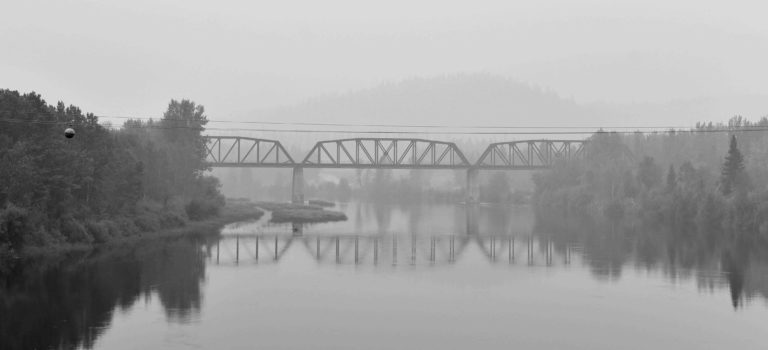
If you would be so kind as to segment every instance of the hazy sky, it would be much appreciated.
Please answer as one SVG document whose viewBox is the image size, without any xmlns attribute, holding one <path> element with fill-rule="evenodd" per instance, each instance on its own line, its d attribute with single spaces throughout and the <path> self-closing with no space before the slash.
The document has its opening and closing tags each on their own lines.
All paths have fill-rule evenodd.
<svg viewBox="0 0 768 350">
<path fill-rule="evenodd" d="M 768 22 L 765 18 L 768 8 L 765 1 L 521 1 L 315 1 L 164 1 L 0 0 L 0 87 L 39 92 L 52 103 L 59 98 L 101 115 L 160 115 L 170 98 L 187 97 L 206 105 L 209 115 L 219 119 L 243 111 L 297 102 L 319 94 L 343 92 L 412 77 L 472 72 L 498 73 L 549 88 L 579 102 L 612 102 L 663 101 L 690 97 L 744 94 L 768 94 Z"/>
</svg>

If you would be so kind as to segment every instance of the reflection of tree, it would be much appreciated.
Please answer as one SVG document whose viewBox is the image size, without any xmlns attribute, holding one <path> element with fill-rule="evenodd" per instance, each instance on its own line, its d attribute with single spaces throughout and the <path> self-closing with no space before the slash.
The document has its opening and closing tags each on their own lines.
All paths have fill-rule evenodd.
<svg viewBox="0 0 768 350">
<path fill-rule="evenodd" d="M 368 206 L 374 211 L 374 217 L 377 225 L 378 233 L 383 234 L 388 232 L 390 226 L 392 210 L 390 206 L 374 205 L 376 204 Z"/>
<path fill-rule="evenodd" d="M 156 291 L 170 320 L 184 322 L 190 313 L 199 311 L 201 299 L 201 284 L 204 278 L 204 260 L 199 251 L 199 245 L 189 240 L 179 240 L 165 244 L 150 243 L 129 247 L 111 248 L 92 252 L 72 254 L 44 261 L 23 262 L 14 267 L 12 272 L 0 277 L 0 349 L 34 349 L 92 347 L 96 339 L 110 323 L 114 308 L 128 309 L 142 294 L 146 297 Z"/>
<path fill-rule="evenodd" d="M 731 298 L 732 304 L 734 308 L 741 306 L 742 302 L 742 298 L 744 291 L 744 270 L 746 263 L 745 259 L 742 257 L 736 257 L 726 253 L 723 257 L 723 266 L 727 273 L 726 277 L 730 288 Z"/>
<path fill-rule="evenodd" d="M 422 221 L 423 212 L 422 211 L 422 206 L 418 205 L 408 207 L 406 212 L 408 216 L 408 230 L 413 233 L 421 232 L 419 225 Z"/>
<path fill-rule="evenodd" d="M 363 219 L 361 205 L 357 205 L 356 207 L 355 205 L 355 217 L 354 224 L 355 232 L 363 232 Z"/>
<path fill-rule="evenodd" d="M 696 278 L 701 289 L 711 289 L 715 286 L 725 284 L 729 285 L 733 307 L 740 307 L 743 300 L 759 295 L 768 300 L 768 262 L 766 258 L 768 249 L 764 246 L 739 242 L 738 238 L 709 235 L 705 236 L 688 234 L 684 231 L 671 231 L 667 229 L 652 229 L 636 227 L 620 227 L 609 224 L 599 224 L 587 218 L 575 218 L 549 217 L 538 214 L 534 231 L 553 240 L 556 249 L 563 250 L 566 246 L 575 244 L 583 248 L 585 261 L 597 279 L 619 279 L 623 267 L 631 260 L 637 267 L 652 271 L 661 271 L 666 278 L 673 280 Z M 717 271 L 722 273 L 714 276 L 707 272 Z"/>
<path fill-rule="evenodd" d="M 157 285 L 157 293 L 169 319 L 183 322 L 189 318 L 191 312 L 199 311 L 202 297 L 201 288 L 201 283 L 204 278 L 205 266 L 203 258 L 198 254 L 190 254 L 196 251 L 194 246 L 189 249 L 176 249 L 172 247 L 164 247 L 161 252 L 154 257 L 158 262 L 149 266 L 163 266 L 161 273 L 165 274 L 169 271 L 173 271 L 173 276 L 158 276 L 161 283 Z"/>
</svg>

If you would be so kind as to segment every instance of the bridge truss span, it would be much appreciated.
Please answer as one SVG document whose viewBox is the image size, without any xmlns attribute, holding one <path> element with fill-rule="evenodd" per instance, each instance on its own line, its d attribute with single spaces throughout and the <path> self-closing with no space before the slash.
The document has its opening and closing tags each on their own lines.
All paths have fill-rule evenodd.
<svg viewBox="0 0 768 350">
<path fill-rule="evenodd" d="M 353 138 L 317 142 L 300 164 L 305 167 L 342 168 L 379 168 L 402 169 L 453 169 L 470 168 L 471 164 L 458 147 L 454 143 L 420 139 L 388 138 Z"/>
<path fill-rule="evenodd" d="M 212 166 L 219 167 L 293 167 L 297 165 L 288 153 L 279 141 L 244 137 L 230 136 L 206 136 L 206 162 Z"/>
<path fill-rule="evenodd" d="M 489 145 L 475 164 L 470 163 L 455 143 L 423 139 L 403 138 L 354 138 L 320 141 L 315 144 L 301 162 L 295 162 L 279 141 L 235 136 L 206 136 L 206 164 L 212 167 L 241 167 L 292 168 L 292 202 L 297 203 L 304 203 L 304 168 L 388 169 L 434 169 L 467 170 L 466 199 L 468 203 L 476 203 L 480 197 L 478 174 L 480 170 L 535 170 L 548 168 L 560 160 L 569 160 L 584 157 L 586 140 L 532 140 L 495 143 Z"/>
<path fill-rule="evenodd" d="M 560 160 L 569 160 L 583 157 L 585 153 L 584 147 L 587 141 L 581 140 L 525 140 L 490 144 L 482 154 L 476 163 L 474 167 L 480 169 L 538 169 L 549 168 L 556 162 Z"/>
</svg>

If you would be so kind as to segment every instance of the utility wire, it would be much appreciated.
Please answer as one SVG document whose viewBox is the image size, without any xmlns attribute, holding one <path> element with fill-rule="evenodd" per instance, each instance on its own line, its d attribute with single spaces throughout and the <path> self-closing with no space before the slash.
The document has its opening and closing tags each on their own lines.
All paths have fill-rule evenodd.
<svg viewBox="0 0 768 350">
<path fill-rule="evenodd" d="M 333 130 L 299 129 L 253 128 L 212 128 L 189 126 L 157 125 L 141 125 L 138 126 L 108 127 L 113 130 L 130 129 L 189 129 L 211 131 L 237 131 L 291 133 L 325 133 L 348 134 L 411 134 L 434 135 L 580 135 L 603 134 L 656 134 L 679 133 L 720 133 L 743 132 L 763 132 L 768 131 L 768 127 L 744 127 L 734 128 L 666 130 L 622 131 L 605 130 L 612 127 L 596 128 L 599 130 L 581 131 L 559 131 L 555 130 L 549 131 L 411 131 L 397 130 L 393 131 L 371 130 Z M 0 122 L 21 123 L 49 125 L 64 125 L 68 122 L 30 120 L 26 120 L 6 118 L 0 118 Z"/>
<path fill-rule="evenodd" d="M 429 128 L 452 129 L 599 129 L 603 128 L 640 130 L 641 129 L 681 129 L 690 128 L 690 126 L 609 126 L 575 126 L 571 125 L 567 126 L 516 126 L 500 125 L 492 126 L 450 125 L 428 124 L 421 125 L 415 124 L 378 124 L 356 123 L 333 123 L 311 122 L 291 122 L 269 121 L 218 120 L 216 119 L 207 119 L 208 123 L 254 124 L 265 125 L 313 126 L 354 127 L 373 127 L 396 128 Z M 106 119 L 141 120 L 147 121 L 149 120 L 158 121 L 162 120 L 162 117 L 155 118 L 151 117 L 136 117 L 122 116 L 100 115 L 93 114 L 96 118 Z M 13 111 L 2 111 L 5 112 L 15 112 Z M 33 114 L 37 112 L 27 112 Z"/>
<path fill-rule="evenodd" d="M 599 129 L 599 126 L 501 126 L 503 125 L 491 126 L 449 125 L 425 124 L 426 125 L 405 124 L 376 124 L 354 123 L 331 123 L 309 122 L 287 122 L 265 121 L 244 121 L 208 119 L 209 123 L 255 124 L 270 125 L 318 126 L 351 127 L 380 127 L 403 128 L 436 128 L 459 129 L 465 128 L 472 129 Z M 675 129 L 686 128 L 689 126 L 616 126 L 609 128 L 622 129 Z M 161 120 L 157 118 L 137 118 L 118 116 L 108 116 L 100 115 L 99 118 L 131 119 L 146 120 Z"/>
</svg>

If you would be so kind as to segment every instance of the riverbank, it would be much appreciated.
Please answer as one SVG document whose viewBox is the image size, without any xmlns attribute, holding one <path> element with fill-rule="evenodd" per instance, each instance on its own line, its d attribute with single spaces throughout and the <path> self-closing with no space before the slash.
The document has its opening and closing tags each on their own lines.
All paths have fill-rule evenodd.
<svg viewBox="0 0 768 350">
<path fill-rule="evenodd" d="M 152 239 L 169 238 L 186 235 L 191 236 L 204 236 L 217 234 L 223 226 L 235 222 L 249 220 L 257 220 L 264 215 L 264 211 L 260 210 L 254 203 L 240 200 L 227 200 L 225 206 L 221 208 L 220 215 L 199 221 L 188 221 L 181 226 L 153 231 L 146 231 L 130 236 L 117 238 L 103 243 L 97 243 L 87 244 L 83 243 L 73 244 L 65 244 L 41 247 L 34 246 L 24 248 L 16 258 L 26 259 L 92 249 L 98 247 L 134 243 Z"/>
<path fill-rule="evenodd" d="M 312 205 L 322 207 L 334 207 L 336 203 L 328 201 L 317 199 L 311 199 L 306 202 L 310 205 Z"/>
<path fill-rule="evenodd" d="M 260 208 L 271 211 L 272 215 L 270 222 L 275 223 L 316 223 L 340 221 L 344 221 L 348 219 L 344 213 L 336 211 L 326 210 L 322 207 L 315 205 L 298 204 L 292 203 L 268 202 L 256 202 L 255 205 Z"/>
</svg>

